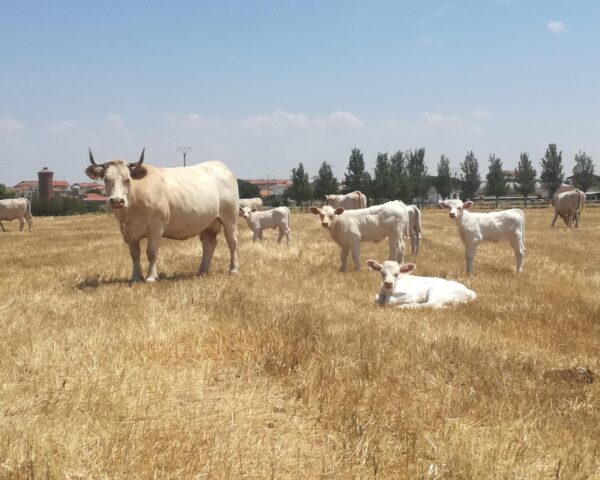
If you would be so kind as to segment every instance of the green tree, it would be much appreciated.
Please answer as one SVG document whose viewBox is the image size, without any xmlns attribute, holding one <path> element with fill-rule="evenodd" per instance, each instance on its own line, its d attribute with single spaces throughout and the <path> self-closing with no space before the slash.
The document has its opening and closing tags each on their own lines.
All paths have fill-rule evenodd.
<svg viewBox="0 0 600 480">
<path fill-rule="evenodd" d="M 442 199 L 446 199 L 450 198 L 452 187 L 452 182 L 448 157 L 442 154 L 438 163 L 437 168 L 437 177 L 434 181 L 434 185 L 439 195 Z"/>
<path fill-rule="evenodd" d="M 15 193 L 13 192 L 8 191 L 8 190 L 4 184 L 0 184 L 0 199 L 6 199 L 15 197 Z"/>
<path fill-rule="evenodd" d="M 393 183 L 391 175 L 391 164 L 387 153 L 378 153 L 371 187 L 371 192 L 375 201 L 387 200 L 391 199 L 393 192 Z"/>
<path fill-rule="evenodd" d="M 418 148 L 413 151 L 409 151 L 406 153 L 408 178 L 409 181 L 410 197 L 420 199 L 424 198 L 430 185 L 427 173 L 427 168 L 424 161 L 425 155 L 425 148 Z"/>
<path fill-rule="evenodd" d="M 293 168 L 290 177 L 291 183 L 287 191 L 287 196 L 296 201 L 298 205 L 303 205 L 301 203 L 311 199 L 312 195 L 312 191 L 309 179 L 309 175 L 305 172 L 303 164 L 300 162 L 297 168 Z"/>
<path fill-rule="evenodd" d="M 260 190 L 259 186 L 251 183 L 245 180 L 237 179 L 239 192 L 239 198 L 255 198 L 260 196 Z"/>
<path fill-rule="evenodd" d="M 474 151 L 470 151 L 466 154 L 464 162 L 460 164 L 461 172 L 462 170 L 461 181 L 461 187 L 463 198 L 472 199 L 476 194 L 481 183 L 481 178 L 479 172 L 479 166 L 478 161 L 473 152 Z"/>
<path fill-rule="evenodd" d="M 547 148 L 544 156 L 541 160 L 542 170 L 540 178 L 542 183 L 547 190 L 549 198 L 553 198 L 556 192 L 564 180 L 564 177 L 562 163 L 562 151 L 558 152 L 557 149 L 556 144 L 550 144 Z"/>
<path fill-rule="evenodd" d="M 313 183 L 314 197 L 316 198 L 323 199 L 326 194 L 337 194 L 338 183 L 336 178 L 333 173 L 331 165 L 324 161 L 319 168 L 318 175 L 313 178 Z"/>
<path fill-rule="evenodd" d="M 344 180 L 344 193 L 348 193 L 357 190 L 359 190 L 366 194 L 369 193 L 371 180 L 369 173 L 365 170 L 365 164 L 362 152 L 357 148 L 353 148 L 350 156 L 346 174 Z"/>
<path fill-rule="evenodd" d="M 594 165 L 591 157 L 585 151 L 579 151 L 575 156 L 575 164 L 573 170 L 573 183 L 576 187 L 585 192 L 594 184 Z"/>
<path fill-rule="evenodd" d="M 496 197 L 496 208 L 498 205 L 498 197 L 505 196 L 507 192 L 506 178 L 502 170 L 502 160 L 494 155 L 496 154 L 490 154 L 489 159 L 489 170 L 486 179 L 486 194 Z"/>
<path fill-rule="evenodd" d="M 390 165 L 391 191 L 390 198 L 401 200 L 408 203 L 410 200 L 409 184 L 405 157 L 403 151 L 398 151 L 390 157 Z"/>
<path fill-rule="evenodd" d="M 537 172 L 533 167 L 528 154 L 522 151 L 516 172 L 515 178 L 518 185 L 517 189 L 525 198 L 525 208 L 526 206 L 528 196 L 535 191 L 535 185 Z"/>
</svg>

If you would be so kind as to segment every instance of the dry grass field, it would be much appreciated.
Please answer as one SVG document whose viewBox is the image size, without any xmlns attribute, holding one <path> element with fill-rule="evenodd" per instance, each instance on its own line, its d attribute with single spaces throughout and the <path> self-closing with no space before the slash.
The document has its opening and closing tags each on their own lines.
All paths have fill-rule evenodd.
<svg viewBox="0 0 600 480">
<path fill-rule="evenodd" d="M 296 214 L 292 217 L 293 246 L 276 245 L 274 231 L 266 232 L 263 244 L 252 243 L 247 225 L 240 225 L 240 276 L 227 275 L 228 255 L 221 234 L 210 277 L 198 279 L 199 241 L 164 241 L 159 258 L 160 283 L 129 285 L 131 264 L 114 219 L 109 215 L 34 219 L 34 233 L 19 233 L 16 222 L 4 222 L 10 232 L 0 235 L 0 478 L 270 478 L 579 479 L 600 478 L 600 378 L 591 383 L 546 372 L 583 366 L 600 373 L 600 208 L 584 210 L 581 230 L 550 229 L 551 209 L 527 209 L 525 273 L 514 273 L 514 255 L 508 244 L 484 244 L 478 254 L 473 278 L 464 275 L 463 251 L 453 224 L 441 210 L 425 210 L 423 251 L 417 259 L 417 274 L 442 276 L 464 282 L 479 294 L 476 302 L 440 311 L 397 311 L 377 308 L 371 303 L 381 276 L 368 271 L 339 274 L 338 250 L 314 215 Z M 387 244 L 364 244 L 361 260 L 386 258 Z"/>
</svg>

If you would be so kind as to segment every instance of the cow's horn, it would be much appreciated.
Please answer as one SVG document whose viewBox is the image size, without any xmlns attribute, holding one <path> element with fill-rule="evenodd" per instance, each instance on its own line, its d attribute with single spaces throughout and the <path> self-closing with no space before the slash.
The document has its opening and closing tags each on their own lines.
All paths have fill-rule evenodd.
<svg viewBox="0 0 600 480">
<path fill-rule="evenodd" d="M 141 153 L 140 158 L 136 164 L 130 166 L 134 167 L 132 168 L 138 167 L 142 165 L 144 160 L 145 147 L 144 147 Z"/>
<path fill-rule="evenodd" d="M 95 166 L 99 166 L 95 161 L 93 157 L 93 155 L 91 151 L 91 148 L 87 148 L 89 149 L 89 157 L 91 165 Z"/>
</svg>

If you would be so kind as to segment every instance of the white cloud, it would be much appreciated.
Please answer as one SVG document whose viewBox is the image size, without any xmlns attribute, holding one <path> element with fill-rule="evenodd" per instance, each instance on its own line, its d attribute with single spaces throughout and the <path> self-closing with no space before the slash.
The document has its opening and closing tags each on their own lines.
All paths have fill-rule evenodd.
<svg viewBox="0 0 600 480">
<path fill-rule="evenodd" d="M 488 120 L 492 118 L 493 117 L 491 113 L 487 111 L 481 110 L 474 110 L 472 113 L 472 117 L 473 119 L 484 120 Z"/>
<path fill-rule="evenodd" d="M 108 115 L 106 119 L 106 122 L 107 126 L 116 130 L 123 130 L 126 128 L 126 124 L 124 120 L 119 114 L 113 113 L 109 115 Z"/>
<path fill-rule="evenodd" d="M 13 119 L 9 118 L 0 118 L 0 131 L 9 134 L 16 134 L 21 132 L 24 130 L 24 126 L 19 122 Z"/>
<path fill-rule="evenodd" d="M 166 116 L 166 123 L 172 127 L 175 127 L 176 129 L 195 130 L 200 128 L 205 127 L 211 123 L 211 121 L 207 119 L 202 117 L 195 112 L 191 112 L 180 116 L 171 113 Z"/>
<path fill-rule="evenodd" d="M 427 44 L 431 44 L 433 43 L 433 39 L 430 37 L 425 36 L 423 37 L 419 37 L 413 38 L 413 40 L 412 41 L 416 43 Z"/>
<path fill-rule="evenodd" d="M 75 132 L 79 129 L 79 126 L 74 122 L 66 120 L 57 121 L 53 122 L 47 124 L 46 127 L 50 132 L 58 135 L 69 134 Z"/>
<path fill-rule="evenodd" d="M 554 20 L 556 21 L 551 21 L 546 24 L 547 29 L 551 32 L 555 34 L 558 34 L 566 32 L 567 30 L 566 28 L 560 20 Z"/>
<path fill-rule="evenodd" d="M 441 126 L 445 127 L 452 126 L 461 126 L 466 123 L 460 118 L 455 116 L 447 116 L 440 113 L 436 113 L 424 112 L 422 116 L 426 124 L 433 126 Z"/>
<path fill-rule="evenodd" d="M 279 128 L 290 127 L 298 129 L 311 127 L 315 128 L 322 127 L 337 129 L 355 129 L 365 127 L 364 121 L 353 114 L 349 112 L 341 111 L 337 111 L 325 117 L 318 117 L 310 118 L 302 114 L 295 114 L 279 110 L 268 114 L 259 114 L 247 117 L 239 121 L 239 126 L 256 128 L 265 127 L 275 127 Z"/>
</svg>

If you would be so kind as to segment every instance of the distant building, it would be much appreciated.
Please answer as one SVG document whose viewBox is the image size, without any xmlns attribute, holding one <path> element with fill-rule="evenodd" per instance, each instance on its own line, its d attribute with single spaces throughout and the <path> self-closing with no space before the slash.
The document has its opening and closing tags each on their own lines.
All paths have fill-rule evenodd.
<svg viewBox="0 0 600 480">
<path fill-rule="evenodd" d="M 39 191 L 39 185 L 38 181 L 22 181 L 10 189 L 17 194 L 17 196 L 21 197 L 25 196 L 30 197 L 34 194 L 38 195 Z M 58 195 L 65 194 L 69 188 L 69 184 L 67 181 L 57 180 L 52 182 L 53 194 Z"/>
<path fill-rule="evenodd" d="M 105 187 L 103 183 L 91 182 L 77 182 L 71 185 L 71 189 L 76 190 L 81 194 L 87 193 L 91 191 L 98 191 L 104 194 L 105 192 Z"/>
<path fill-rule="evenodd" d="M 95 193 L 88 193 L 82 198 L 82 202 L 90 204 L 105 204 L 107 200 L 106 196 Z"/>
<path fill-rule="evenodd" d="M 285 191 L 289 187 L 290 181 L 289 179 L 249 179 L 248 182 L 259 187 L 261 197 L 267 197 L 270 195 L 282 195 Z"/>
</svg>

